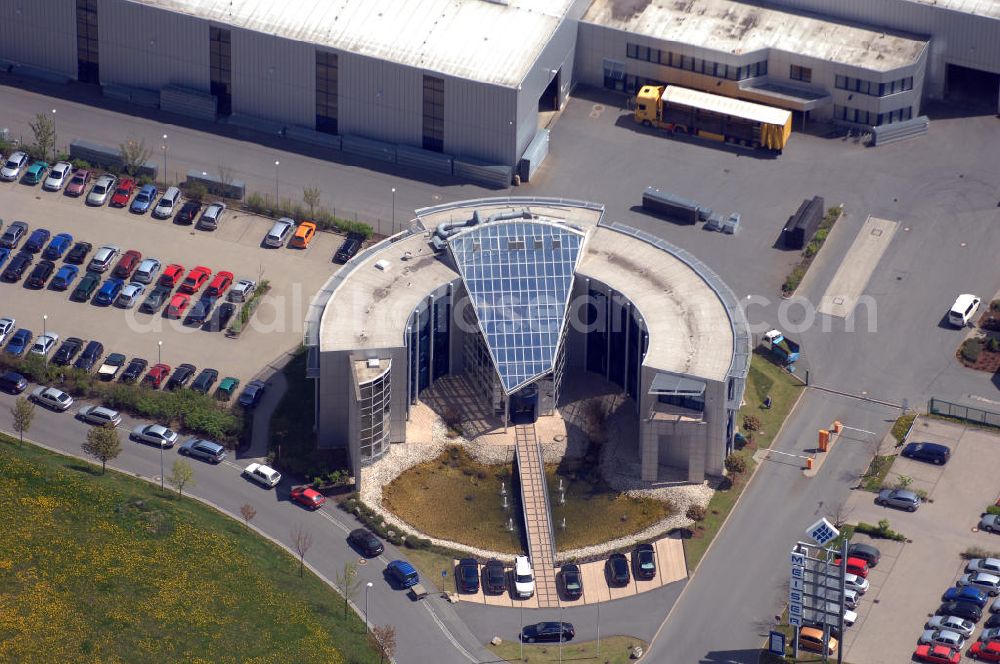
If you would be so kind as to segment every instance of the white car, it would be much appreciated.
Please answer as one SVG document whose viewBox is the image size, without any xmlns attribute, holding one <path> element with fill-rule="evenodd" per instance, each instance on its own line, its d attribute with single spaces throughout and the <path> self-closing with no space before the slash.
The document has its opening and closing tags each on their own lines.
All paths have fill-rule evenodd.
<svg viewBox="0 0 1000 664">
<path fill-rule="evenodd" d="M 216 230 L 226 209 L 225 203 L 217 202 L 208 206 L 199 220 L 197 227 L 206 230 Z"/>
<path fill-rule="evenodd" d="M 137 441 L 152 444 L 164 448 L 171 448 L 176 442 L 178 438 L 178 434 L 170 429 L 158 424 L 153 424 L 149 425 L 140 425 L 135 427 L 130 434 L 131 438 Z"/>
<path fill-rule="evenodd" d="M 976 313 L 980 305 L 981 300 L 978 296 L 971 294 L 960 294 L 956 299 L 948 314 L 948 320 L 950 324 L 957 327 L 964 328 Z"/>
<path fill-rule="evenodd" d="M 133 307 L 144 294 L 146 290 L 144 284 L 133 282 L 126 285 L 116 299 L 116 305 L 120 307 L 128 309 Z"/>
<path fill-rule="evenodd" d="M 43 189 L 50 191 L 59 191 L 66 183 L 72 170 L 72 166 L 69 162 L 61 161 L 56 163 L 50 171 L 48 176 L 43 183 Z"/>
<path fill-rule="evenodd" d="M 981 571 L 1000 576 L 1000 559 L 994 558 L 973 558 L 966 564 L 965 572 L 972 572 Z"/>
<path fill-rule="evenodd" d="M 35 389 L 31 395 L 32 400 L 39 404 L 58 411 L 65 411 L 74 404 L 72 397 L 59 389 L 42 386 Z"/>
<path fill-rule="evenodd" d="M 994 597 L 1000 594 L 1000 576 L 980 571 L 965 574 L 957 581 L 956 586 L 960 587 L 971 586 L 979 589 Z"/>
<path fill-rule="evenodd" d="M 117 178 L 109 174 L 103 174 L 96 182 L 90 191 L 86 199 L 86 205 L 100 206 L 104 205 L 114 190 L 117 184 Z"/>
<path fill-rule="evenodd" d="M 255 290 L 256 286 L 256 282 L 248 279 L 240 279 L 230 288 L 228 296 L 230 301 L 235 303 L 244 302 L 250 298 Z"/>
<path fill-rule="evenodd" d="M 947 630 L 959 633 L 963 638 L 970 638 L 976 626 L 976 624 L 968 620 L 955 616 L 933 616 L 927 622 L 925 626 L 926 630 Z"/>
<path fill-rule="evenodd" d="M 857 575 L 849 573 L 845 575 L 845 587 L 851 589 L 855 590 L 862 595 L 869 589 L 869 581 L 865 578 L 861 577 Z"/>
<path fill-rule="evenodd" d="M 267 488 L 272 488 L 280 482 L 282 476 L 275 470 L 265 465 L 256 463 L 251 463 L 243 470 L 243 475 Z"/>
<path fill-rule="evenodd" d="M 535 593 L 535 585 L 531 563 L 527 556 L 518 556 L 515 558 L 514 571 L 514 584 L 515 596 L 519 598 L 529 598 Z"/>
<path fill-rule="evenodd" d="M 289 218 L 281 218 L 274 223 L 264 239 L 264 244 L 269 247 L 279 248 L 284 246 L 296 227 L 295 221 Z"/>
<path fill-rule="evenodd" d="M 21 151 L 14 151 L 7 159 L 0 171 L 0 178 L 7 181 L 14 181 L 20 176 L 21 172 L 28 163 L 29 159 L 28 155 Z"/>
<path fill-rule="evenodd" d="M 46 332 L 48 333 L 38 336 L 29 351 L 32 354 L 43 356 L 47 355 L 57 343 L 59 338 L 59 334 L 52 332 Z"/>
<path fill-rule="evenodd" d="M 85 422 L 99 426 L 111 425 L 116 428 L 121 422 L 121 416 L 117 411 L 101 406 L 88 405 L 81 408 L 78 412 L 78 417 Z"/>
<path fill-rule="evenodd" d="M 847 608 L 852 610 L 856 609 L 860 600 L 860 595 L 855 589 L 845 588 L 844 593 L 844 603 Z M 827 590 L 826 598 L 830 601 L 837 602 L 839 601 L 838 591 L 840 590 L 833 588 Z"/>
<path fill-rule="evenodd" d="M 156 258 L 147 258 L 142 260 L 132 277 L 133 281 L 142 284 L 150 284 L 155 281 L 161 269 L 161 264 Z"/>
<path fill-rule="evenodd" d="M 12 318 L 8 318 L 0 318 L 0 345 L 2 345 L 10 334 L 15 328 L 16 320 Z"/>
<path fill-rule="evenodd" d="M 963 649 L 966 639 L 959 633 L 949 630 L 925 630 L 922 634 L 918 641 L 921 644 L 941 645 L 958 649 Z"/>
</svg>

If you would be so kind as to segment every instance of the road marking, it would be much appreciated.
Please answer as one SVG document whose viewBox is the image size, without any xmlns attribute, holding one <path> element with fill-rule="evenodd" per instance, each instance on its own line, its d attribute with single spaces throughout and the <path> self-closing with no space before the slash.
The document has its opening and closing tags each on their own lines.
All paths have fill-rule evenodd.
<svg viewBox="0 0 1000 664">
<path fill-rule="evenodd" d="M 846 319 L 850 315 L 884 253 L 888 247 L 899 225 L 896 221 L 881 219 L 870 216 L 862 227 L 837 270 L 824 295 L 817 310 L 821 313 Z"/>
<path fill-rule="evenodd" d="M 434 612 L 428 603 L 422 603 L 424 607 L 446 637 L 459 652 L 471 662 L 478 662 L 478 660 L 462 646 L 443 623 Z"/>
<path fill-rule="evenodd" d="M 350 530 L 345 525 L 341 523 L 329 514 L 324 511 L 320 511 L 320 515 L 331 522 L 338 528 L 344 532 L 349 534 Z"/>
</svg>

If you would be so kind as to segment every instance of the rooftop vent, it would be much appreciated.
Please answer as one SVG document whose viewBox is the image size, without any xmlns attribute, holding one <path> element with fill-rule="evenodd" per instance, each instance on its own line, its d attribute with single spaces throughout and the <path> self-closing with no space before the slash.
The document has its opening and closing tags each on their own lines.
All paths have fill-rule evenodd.
<svg viewBox="0 0 1000 664">
<path fill-rule="evenodd" d="M 380 259 L 374 263 L 374 266 L 381 271 L 385 271 L 389 270 L 391 266 L 390 262 L 384 259 Z"/>
<path fill-rule="evenodd" d="M 377 369 L 380 365 L 380 360 L 377 358 L 371 358 L 367 360 L 367 367 L 371 369 Z"/>
</svg>

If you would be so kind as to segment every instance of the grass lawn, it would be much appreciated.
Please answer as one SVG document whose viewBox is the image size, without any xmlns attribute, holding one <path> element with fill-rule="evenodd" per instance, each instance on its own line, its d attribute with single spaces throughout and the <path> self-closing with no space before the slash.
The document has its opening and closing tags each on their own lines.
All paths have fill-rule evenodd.
<svg viewBox="0 0 1000 664">
<path fill-rule="evenodd" d="M 876 492 L 880 491 L 887 475 L 892 466 L 897 455 L 889 455 L 887 456 L 876 456 L 872 461 L 863 478 L 862 488 L 867 491 Z"/>
<path fill-rule="evenodd" d="M 102 476 L 98 467 L 0 436 L 0 517 L 4 524 L 0 537 L 0 661 L 48 661 L 77 662 L 134 661 L 274 662 L 307 661 L 366 663 L 379 661 L 365 642 L 364 625 L 350 610 L 344 618 L 342 598 L 308 571 L 300 579 L 296 559 L 235 521 L 193 500 L 163 493 L 156 487 L 110 470 Z"/>
<path fill-rule="evenodd" d="M 735 476 L 729 486 L 725 484 L 714 493 L 707 510 L 706 518 L 694 527 L 692 537 L 684 540 L 685 553 L 689 571 L 693 571 L 735 504 L 755 466 L 752 456 L 757 449 L 768 448 L 802 392 L 803 385 L 763 355 L 755 352 L 752 358 L 744 396 L 745 403 L 738 413 L 737 420 L 742 432 L 744 416 L 755 416 L 760 422 L 760 429 L 752 433 L 752 440 L 740 450 L 733 453 L 743 457 L 746 463 L 746 471 Z M 763 409 L 763 402 L 769 395 L 772 401 L 770 409 Z"/>
<path fill-rule="evenodd" d="M 907 434 L 918 414 L 914 412 L 900 416 L 895 422 L 891 430 L 891 433 L 897 442 L 897 445 L 902 445 Z"/>
<path fill-rule="evenodd" d="M 640 639 L 626 636 L 611 636 L 600 640 L 600 656 L 598 660 L 597 641 L 563 643 L 562 654 L 562 661 L 591 661 L 603 664 L 626 664 L 630 661 L 629 650 L 633 645 L 639 645 L 645 651 L 648 645 Z M 503 661 L 514 662 L 526 661 L 535 664 L 542 664 L 559 661 L 559 644 L 523 644 L 524 660 L 521 660 L 521 643 L 514 641 L 502 643 L 498 646 L 487 645 L 487 647 Z"/>
</svg>

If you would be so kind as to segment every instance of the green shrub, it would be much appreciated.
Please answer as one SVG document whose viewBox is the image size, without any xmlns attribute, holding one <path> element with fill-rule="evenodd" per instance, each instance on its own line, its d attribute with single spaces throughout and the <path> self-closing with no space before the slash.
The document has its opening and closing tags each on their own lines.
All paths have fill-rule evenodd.
<svg viewBox="0 0 1000 664">
<path fill-rule="evenodd" d="M 987 350 L 991 352 L 1000 352 L 1000 339 L 994 337 L 988 339 L 986 346 Z"/>
<path fill-rule="evenodd" d="M 829 229 L 825 228 L 821 228 L 814 234 L 814 241 L 821 244 L 825 242 L 829 234 Z"/>
<path fill-rule="evenodd" d="M 694 521 L 702 521 L 706 516 L 707 512 L 704 506 L 696 504 L 691 504 L 686 512 L 686 517 Z"/>
<path fill-rule="evenodd" d="M 83 169 L 87 170 L 91 169 L 91 164 L 85 160 L 79 159 L 75 159 L 71 162 L 73 169 Z"/>
<path fill-rule="evenodd" d="M 202 201 L 208 194 L 208 190 L 204 183 L 197 181 L 186 183 L 185 182 L 184 189 L 185 196 L 190 199 L 196 201 Z"/>
<path fill-rule="evenodd" d="M 245 208 L 251 212 L 258 213 L 265 211 L 265 200 L 259 193 L 253 192 L 246 196 L 244 204 Z"/>
<path fill-rule="evenodd" d="M 977 361 L 981 353 L 983 346 L 982 340 L 971 338 L 973 339 L 968 339 L 961 345 L 961 355 L 968 362 L 973 363 Z"/>
<path fill-rule="evenodd" d="M 745 472 L 747 468 L 747 462 L 743 455 L 732 453 L 726 457 L 724 464 L 727 471 L 732 474 L 739 474 Z"/>
<path fill-rule="evenodd" d="M 760 420 L 756 415 L 744 415 L 743 426 L 744 430 L 750 432 L 759 430 L 761 425 Z"/>
<path fill-rule="evenodd" d="M 869 524 L 861 522 L 855 528 L 855 532 L 863 533 L 875 538 L 887 539 L 897 541 L 905 541 L 906 537 L 900 533 L 892 530 L 888 519 L 881 519 L 876 527 Z"/>
<path fill-rule="evenodd" d="M 991 505 L 986 508 L 986 514 L 1000 515 L 1000 506 L 995 505 Z"/>
</svg>

